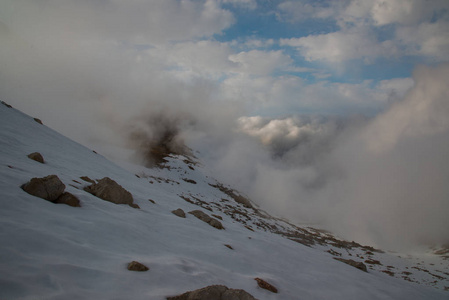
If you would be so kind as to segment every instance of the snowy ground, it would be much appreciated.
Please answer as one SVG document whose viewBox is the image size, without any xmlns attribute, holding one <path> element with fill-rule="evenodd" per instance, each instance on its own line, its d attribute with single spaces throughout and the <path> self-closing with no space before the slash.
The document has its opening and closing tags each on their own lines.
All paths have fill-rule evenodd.
<svg viewBox="0 0 449 300">
<path fill-rule="evenodd" d="M 150 169 L 129 164 L 119 167 L 100 155 L 66 138 L 15 109 L 0 105 L 0 299 L 158 299 L 214 284 L 222 284 L 231 288 L 244 289 L 258 299 L 448 299 L 448 261 L 431 253 L 415 254 L 380 253 L 359 247 L 339 247 L 331 235 L 292 225 L 242 206 L 217 187 L 217 183 L 208 172 L 206 167 L 181 157 L 173 157 L 164 169 Z M 82 207 L 78 208 L 52 203 L 25 193 L 20 186 L 34 177 L 43 177 L 51 174 L 57 175 L 66 185 L 66 190 L 80 198 Z M 82 190 L 87 184 L 80 176 L 98 179 L 110 177 L 131 192 L 140 209 L 106 202 Z M 185 219 L 176 216 L 170 212 L 180 207 L 186 212 L 198 209 L 221 217 L 225 230 L 218 230 L 189 214 Z M 382 263 L 369 265 L 366 273 L 332 258 L 339 255 L 363 262 L 369 258 Z M 288 238 L 285 234 L 301 230 L 314 234 L 316 239 L 312 247 Z M 134 259 L 150 267 L 149 272 L 130 272 L 125 266 Z M 275 294 L 258 287 L 254 277 L 259 277 L 278 287 L 279 293 Z M 41 164 L 26 157 L 31 152 L 40 152 L 47 163 Z M 320 239 L 328 241 L 322 244 L 315 242 Z"/>
</svg>

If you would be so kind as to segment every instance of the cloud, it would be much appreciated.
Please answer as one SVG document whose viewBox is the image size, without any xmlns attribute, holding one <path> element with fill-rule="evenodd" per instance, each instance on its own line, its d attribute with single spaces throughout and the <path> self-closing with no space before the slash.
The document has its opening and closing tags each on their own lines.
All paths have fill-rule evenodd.
<svg viewBox="0 0 449 300">
<path fill-rule="evenodd" d="M 88 40 L 94 39 L 123 41 L 135 43 L 145 43 L 150 44 L 176 40 L 184 40 L 214 35 L 236 22 L 231 12 L 220 7 L 218 2 L 213 0 L 195 1 L 156 0 L 151 2 L 135 0 L 125 2 L 115 1 L 102 1 L 98 2 L 66 0 L 23 1 L 19 2 L 6 0 L 3 4 L 4 10 L 1 16 L 12 29 L 30 39 L 48 38 Z M 43 31 L 47 35 L 42 35 Z"/>
<path fill-rule="evenodd" d="M 367 29 L 359 28 L 351 28 L 351 29 L 318 35 L 310 35 L 306 37 L 285 39 L 280 39 L 280 44 L 295 47 L 302 56 L 308 61 L 327 61 L 333 63 L 340 63 L 349 60 L 362 59 L 368 63 L 372 63 L 375 58 L 382 56 L 395 56 L 397 52 L 395 45 L 389 41 L 385 41 L 381 42 L 376 39 L 374 34 Z"/>
<path fill-rule="evenodd" d="M 222 2 L 226 4 L 230 4 L 243 7 L 247 9 L 253 10 L 257 8 L 257 1 L 255 0 L 222 0 Z"/>
<path fill-rule="evenodd" d="M 300 54 L 308 61 L 320 61 L 334 63 L 339 63 L 352 60 L 361 60 L 365 63 L 373 63 L 377 58 L 396 59 L 403 55 L 411 56 L 418 55 L 430 60 L 442 62 L 448 60 L 448 39 L 447 39 L 449 3 L 443 0 L 432 1 L 418 0 L 398 0 L 390 1 L 376 0 L 370 1 L 353 0 L 326 3 L 303 1 L 296 2 L 288 1 L 281 3 L 278 7 L 282 19 L 292 22 L 303 22 L 309 19 L 325 19 L 334 21 L 340 29 L 331 33 L 311 35 L 287 39 L 281 39 L 280 44 L 297 48 Z M 390 26 L 387 34 L 386 27 Z"/>
<path fill-rule="evenodd" d="M 381 247 L 398 250 L 424 244 L 428 245 L 448 243 L 449 188 L 446 183 L 449 173 L 447 154 L 449 150 L 449 96 L 447 88 L 449 75 L 449 63 L 435 68 L 421 66 L 414 72 L 413 87 L 402 94 L 401 101 L 397 100 L 383 113 L 373 118 L 323 117 L 290 117 L 277 119 L 265 117 L 247 117 L 239 119 L 238 134 L 229 139 L 224 148 L 210 163 L 216 166 L 216 174 L 244 190 L 265 209 L 296 221 L 323 225 L 346 238 Z M 389 86 L 410 86 L 411 81 L 404 79 L 380 84 L 385 88 Z M 242 134 L 248 135 L 251 139 L 245 139 Z"/>
<path fill-rule="evenodd" d="M 293 62 L 291 58 L 283 54 L 283 52 L 279 50 L 277 51 L 268 51 L 252 50 L 248 52 L 241 52 L 237 54 L 230 55 L 229 60 L 239 65 L 239 71 L 250 74 L 261 75 L 266 75 L 271 73 L 278 69 L 284 69 L 288 67 Z"/>
</svg>

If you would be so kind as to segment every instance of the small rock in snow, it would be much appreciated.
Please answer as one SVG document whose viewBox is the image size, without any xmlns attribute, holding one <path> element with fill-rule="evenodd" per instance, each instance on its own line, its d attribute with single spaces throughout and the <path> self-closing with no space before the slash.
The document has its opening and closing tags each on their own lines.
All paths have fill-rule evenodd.
<svg viewBox="0 0 449 300">
<path fill-rule="evenodd" d="M 186 217 L 185 212 L 180 208 L 177 209 L 172 211 L 172 213 L 179 217 L 184 218 Z"/>
<path fill-rule="evenodd" d="M 34 153 L 29 154 L 27 157 L 38 162 L 43 163 L 44 163 L 44 159 L 42 155 L 38 152 L 34 152 Z"/>
<path fill-rule="evenodd" d="M 230 289 L 225 286 L 221 285 L 214 285 L 191 291 L 190 291 L 180 295 L 166 298 L 168 300 L 256 300 L 252 295 L 243 290 L 239 289 Z"/>
<path fill-rule="evenodd" d="M 131 271 L 136 271 L 141 272 L 150 270 L 149 269 L 149 268 L 141 263 L 140 263 L 136 261 L 133 261 L 129 263 L 127 268 Z"/>
<path fill-rule="evenodd" d="M 191 214 L 198 218 L 199 219 L 209 224 L 209 225 L 218 229 L 224 229 L 224 228 L 221 223 L 221 222 L 216 219 L 211 217 L 202 211 L 200 210 L 193 210 L 195 211 L 190 211 L 189 214 Z"/>
<path fill-rule="evenodd" d="M 272 292 L 274 293 L 278 293 L 278 292 L 277 288 L 270 284 L 264 280 L 260 278 L 255 278 L 258 284 L 258 286 L 262 288 Z"/>
</svg>

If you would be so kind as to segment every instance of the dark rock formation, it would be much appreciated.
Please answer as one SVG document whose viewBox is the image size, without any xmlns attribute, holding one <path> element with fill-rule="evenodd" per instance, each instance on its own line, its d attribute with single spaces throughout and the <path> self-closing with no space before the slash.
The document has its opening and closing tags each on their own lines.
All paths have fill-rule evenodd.
<svg viewBox="0 0 449 300">
<path fill-rule="evenodd" d="M 136 261 L 133 261 L 128 264 L 127 269 L 131 271 L 136 271 L 140 272 L 147 271 L 150 269 L 148 267 Z"/>
<path fill-rule="evenodd" d="M 365 272 L 367 272 L 367 268 L 365 264 L 361 262 L 357 262 L 353 260 L 349 259 L 337 258 L 334 257 L 334 259 L 345 263 L 352 266 Z"/>
<path fill-rule="evenodd" d="M 3 101 L 1 101 L 2 104 L 9 108 L 12 108 L 12 106 Z"/>
<path fill-rule="evenodd" d="M 29 154 L 27 157 L 40 163 L 44 163 L 44 159 L 42 155 L 38 152 L 34 152 L 34 153 Z"/>
<path fill-rule="evenodd" d="M 68 192 L 64 192 L 63 194 L 56 199 L 54 203 L 65 204 L 74 207 L 81 207 L 80 202 L 78 198 L 72 194 Z"/>
<path fill-rule="evenodd" d="M 172 211 L 172 213 L 179 217 L 184 218 L 186 217 L 185 213 L 182 209 L 178 208 L 178 209 Z"/>
<path fill-rule="evenodd" d="M 107 177 L 98 180 L 98 183 L 94 183 L 91 185 L 84 188 L 85 191 L 103 200 L 111 202 L 117 204 L 126 204 L 130 205 L 134 204 L 132 194 L 123 188 L 123 187 L 113 180 Z"/>
<path fill-rule="evenodd" d="M 212 285 L 196 290 L 187 292 L 183 294 L 176 296 L 171 297 L 167 297 L 167 300 L 257 300 L 254 297 L 245 291 L 240 289 L 230 289 L 225 286 L 221 285 Z"/>
<path fill-rule="evenodd" d="M 43 123 L 40 119 L 36 118 L 34 118 L 34 122 L 35 121 L 40 124 L 43 125 Z"/>
<path fill-rule="evenodd" d="M 191 214 L 198 218 L 199 219 L 209 224 L 209 225 L 218 229 L 224 229 L 224 228 L 221 223 L 221 222 L 216 219 L 211 217 L 202 211 L 200 210 L 193 210 L 195 211 L 190 211 L 189 214 Z"/>
<path fill-rule="evenodd" d="M 257 282 L 259 287 L 267 290 L 274 293 L 278 293 L 278 292 L 277 288 L 270 284 L 264 280 L 260 278 L 255 278 L 255 279 Z"/>
<path fill-rule="evenodd" d="M 64 192 L 65 186 L 56 175 L 51 175 L 41 178 L 33 178 L 28 182 L 24 184 L 21 188 L 26 192 L 37 197 L 53 202 L 57 200 Z"/>
<path fill-rule="evenodd" d="M 82 179 L 84 181 L 88 182 L 92 184 L 95 184 L 95 181 L 91 179 L 87 176 L 81 176 L 80 179 Z"/>
</svg>

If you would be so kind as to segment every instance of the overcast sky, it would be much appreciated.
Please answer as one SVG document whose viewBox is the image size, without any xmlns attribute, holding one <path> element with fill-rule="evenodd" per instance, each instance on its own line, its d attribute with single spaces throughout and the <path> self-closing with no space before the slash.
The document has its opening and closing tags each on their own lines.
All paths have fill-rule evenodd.
<svg viewBox="0 0 449 300">
<path fill-rule="evenodd" d="M 179 127 L 179 137 L 200 148 L 220 175 L 246 192 L 261 204 L 292 219 L 326 223 L 347 237 L 387 244 L 398 242 L 446 242 L 449 235 L 449 188 L 447 184 L 449 177 L 449 91 L 449 0 L 343 0 L 339 1 L 219 0 L 0 0 L 0 99 L 20 109 L 73 139 L 112 155 L 114 147 L 120 148 L 129 134 L 150 139 L 161 128 L 148 120 L 165 120 L 162 124 Z"/>
<path fill-rule="evenodd" d="M 400 96 L 413 84 L 411 77 L 414 67 L 420 63 L 434 65 L 449 60 L 449 2 L 444 0 L 337 1 L 225 0 L 132 0 L 128 1 L 108 0 L 86 1 L 62 0 L 3 0 L 0 5 L 1 37 L 13 39 L 15 49 L 3 49 L 1 76 L 3 82 L 27 76 L 18 69 L 47 78 L 45 89 L 58 89 L 58 81 L 62 80 L 56 73 L 64 68 L 78 75 L 79 80 L 95 80 L 98 90 L 105 89 L 102 85 L 120 80 L 126 89 L 138 80 L 143 83 L 167 78 L 180 84 L 191 85 L 206 82 L 213 87 L 215 100 L 244 105 L 246 115 L 280 116 L 297 113 L 338 114 L 360 113 L 373 115 Z M 9 82 L 6 87 L 2 86 L 2 99 L 19 102 L 37 101 L 24 96 L 17 99 L 11 95 L 17 92 L 19 82 Z M 71 92 L 70 101 L 95 101 L 108 95 L 80 95 L 75 98 Z"/>
</svg>

